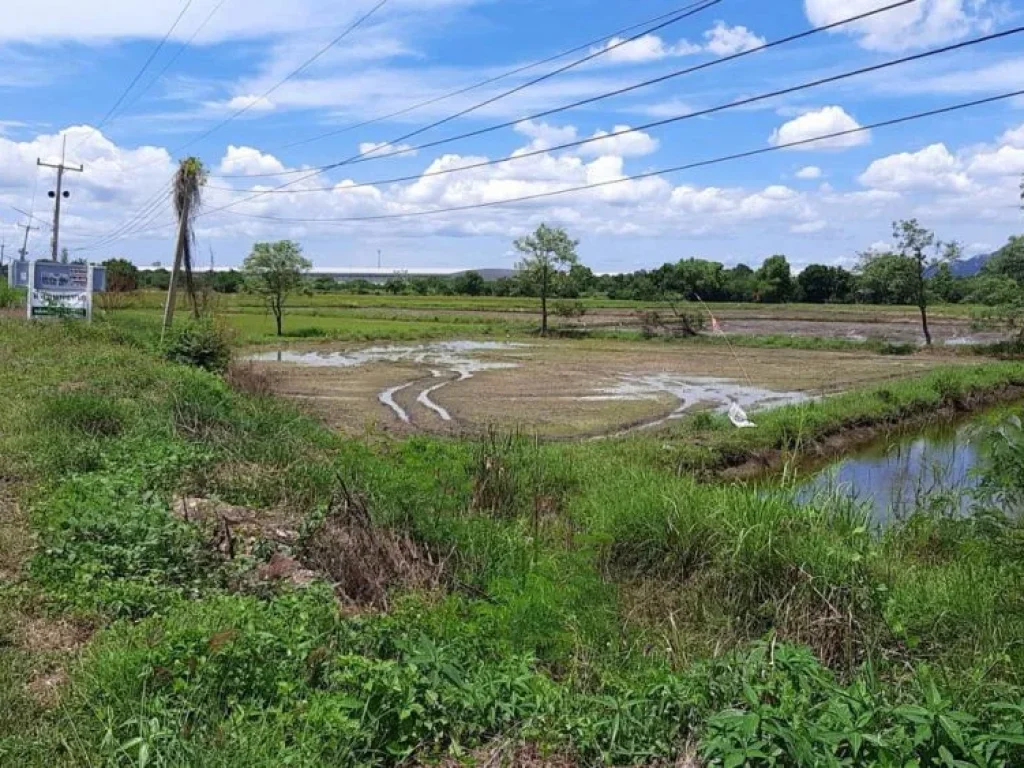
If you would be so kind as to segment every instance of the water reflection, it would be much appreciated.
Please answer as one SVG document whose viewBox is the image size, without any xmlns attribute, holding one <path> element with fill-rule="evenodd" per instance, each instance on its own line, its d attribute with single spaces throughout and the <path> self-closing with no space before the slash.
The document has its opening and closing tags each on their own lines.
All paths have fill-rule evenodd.
<svg viewBox="0 0 1024 768">
<path fill-rule="evenodd" d="M 948 513 L 967 513 L 975 503 L 980 480 L 977 471 L 983 463 L 983 431 L 975 423 L 932 427 L 920 433 L 891 438 L 851 455 L 816 475 L 797 489 L 798 501 L 807 502 L 824 493 L 845 497 L 872 510 L 875 520 L 881 524 L 904 518 L 917 509 L 938 507 Z"/>
</svg>

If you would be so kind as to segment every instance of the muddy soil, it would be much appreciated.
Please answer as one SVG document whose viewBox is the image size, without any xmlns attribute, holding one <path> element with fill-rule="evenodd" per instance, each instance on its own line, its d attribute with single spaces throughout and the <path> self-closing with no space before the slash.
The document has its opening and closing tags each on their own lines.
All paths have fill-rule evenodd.
<svg viewBox="0 0 1024 768">
<path fill-rule="evenodd" d="M 298 348 L 258 354 L 257 365 L 265 366 L 278 393 L 295 398 L 334 426 L 355 433 L 374 428 L 401 434 L 424 431 L 446 434 L 476 433 L 492 425 L 562 438 L 604 435 L 655 425 L 703 408 L 725 412 L 734 401 L 752 414 L 765 408 L 821 396 L 855 386 L 920 373 L 951 358 L 921 354 L 904 358 L 866 353 L 708 347 L 677 347 L 606 340 L 538 341 L 525 344 L 490 342 L 445 342 L 432 344 L 337 348 Z"/>
</svg>

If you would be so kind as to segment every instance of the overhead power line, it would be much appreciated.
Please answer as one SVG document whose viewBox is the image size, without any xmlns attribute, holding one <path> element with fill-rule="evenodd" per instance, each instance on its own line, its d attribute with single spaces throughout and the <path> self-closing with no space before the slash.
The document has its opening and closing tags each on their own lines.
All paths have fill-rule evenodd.
<svg viewBox="0 0 1024 768">
<path fill-rule="evenodd" d="M 332 40 L 285 77 L 279 81 L 261 95 L 256 97 L 244 106 L 214 126 L 171 151 L 172 156 L 176 155 L 198 142 L 208 137 L 245 113 L 261 101 L 268 97 L 284 84 L 303 71 L 341 42 L 370 18 L 388 2 L 388 0 L 379 0 L 370 10 L 357 19 Z M 130 228 L 138 213 L 123 224 L 120 228 Z M 126 170 L 135 171 L 153 164 L 154 163 L 144 163 Z M 84 248 L 98 247 L 103 243 L 93 243 Z M 224 0 L 214 8 L 213 14 L 223 5 Z M 212 17 L 212 12 L 204 24 Z"/>
<path fill-rule="evenodd" d="M 303 139 L 274 147 L 269 147 L 266 151 L 274 151 L 298 147 L 392 119 L 467 93 L 580 52 L 589 50 L 597 45 L 610 42 L 617 38 L 649 25 L 656 24 L 677 14 L 681 9 L 677 9 L 615 31 L 539 60 L 528 63 L 491 77 L 386 114 L 338 128 Z M 233 176 L 223 175 L 217 178 L 233 178 Z M 643 33 L 650 34 L 650 29 Z M 269 176 L 281 174 L 265 174 Z"/>
<path fill-rule="evenodd" d="M 912 113 L 845 130 L 822 134 L 804 139 L 744 151 L 610 180 L 489 202 L 403 213 L 329 219 L 302 219 L 243 213 L 232 211 L 235 216 L 286 223 L 360 223 L 420 217 L 488 208 L 549 198 L 663 176 L 674 173 L 721 164 L 828 141 L 979 107 L 1024 96 L 1024 89 L 984 98 L 968 101 L 930 110 Z M 148 231 L 164 229 L 175 225 L 171 224 Z"/>
<path fill-rule="evenodd" d="M 419 128 L 384 142 L 383 147 L 393 146 L 483 108 L 610 53 L 645 36 L 698 14 L 722 2 L 722 0 L 701 0 L 682 8 L 666 19 L 653 26 L 646 27 L 642 31 L 595 51 L 544 74 Z M 368 156 L 385 157 L 392 155 L 376 155 L 377 149 L 372 149 L 352 156 L 344 160 L 315 170 L 313 176 L 321 172 L 362 160 Z"/>
<path fill-rule="evenodd" d="M 436 209 L 430 209 L 403 213 L 339 218 L 288 218 L 231 212 L 236 215 L 273 221 L 295 223 L 350 223 L 392 220 L 474 210 L 542 199 L 611 186 L 724 163 L 832 140 L 976 107 L 1024 96 L 1024 89 L 926 111 L 919 112 L 873 123 L 855 128 L 823 134 L 813 137 L 731 154 L 605 181 L 495 201 Z"/>
<path fill-rule="evenodd" d="M 215 210 L 224 210 L 260 197 L 278 190 L 285 189 L 315 177 L 328 170 L 332 170 L 351 163 L 352 159 L 302 171 L 307 174 L 269 190 L 259 191 L 248 197 Z M 586 143 L 590 141 L 603 140 L 628 133 L 635 133 L 647 128 L 691 118 L 698 116 L 695 114 L 688 114 L 663 121 L 659 121 L 646 125 L 615 132 L 607 136 L 597 137 L 580 143 Z M 450 138 L 423 145 L 421 147 L 436 146 L 441 143 L 447 143 L 456 139 Z M 928 55 L 945 52 L 946 48 L 918 55 L 918 58 L 923 58 Z M 738 102 L 733 103 L 717 108 L 719 110 L 740 105 Z M 783 94 L 780 92 L 772 92 L 774 93 L 760 98 L 767 98 Z M 830 80 L 826 79 L 816 84 L 819 85 Z M 549 148 L 543 151 L 550 151 L 556 148 Z M 891 66 L 895 63 L 890 62 L 887 66 Z M 897 61 L 896 63 L 902 63 L 902 59 Z M 812 87 L 806 85 L 802 87 Z"/>
<path fill-rule="evenodd" d="M 159 42 L 151 52 L 141 67 L 105 115 L 86 137 L 75 147 L 75 152 L 105 126 L 152 63 L 163 48 L 192 4 L 193 0 L 186 0 L 181 10 L 170 27 Z"/>
<path fill-rule="evenodd" d="M 209 24 L 216 15 L 227 2 L 227 0 L 219 0 L 210 10 L 206 16 L 193 32 L 189 39 L 182 44 L 175 53 L 164 65 L 158 73 L 145 84 L 124 107 L 122 113 L 138 102 L 142 95 L 155 85 L 179 58 L 187 51 L 198 36 Z M 134 226 L 138 220 L 146 217 L 153 202 L 153 198 L 150 198 L 119 227 L 94 241 L 95 246 L 102 245 L 105 240 L 113 234 L 117 234 Z M 167 193 L 167 188 L 162 188 L 156 195 L 163 195 Z M 77 247 L 76 251 L 84 249 Z"/>
<path fill-rule="evenodd" d="M 584 62 L 605 54 L 639 38 L 717 4 L 723 0 L 701 0 L 670 13 L 655 18 L 657 25 L 652 27 L 647 24 L 635 25 L 631 30 L 641 26 L 645 28 L 641 34 L 617 42 L 557 70 L 491 98 L 484 102 L 434 124 L 438 125 L 479 108 L 552 77 Z M 388 1 L 381 0 L 377 5 L 347 29 L 337 38 L 313 57 L 277 84 L 262 96 L 255 99 L 244 108 L 218 125 L 174 150 L 171 154 L 176 154 L 192 144 L 213 133 L 259 101 L 263 99 L 322 55 L 366 20 Z M 431 125 L 416 131 L 421 132 L 435 126 Z M 136 170 L 147 165 L 144 164 L 129 170 Z M 91 248 L 99 244 L 95 243 L 85 247 Z M 319 172 L 313 172 L 314 177 Z M 131 227 L 130 221 L 126 227 Z"/>
<path fill-rule="evenodd" d="M 154 211 L 162 212 L 161 205 L 169 206 L 171 183 L 167 181 L 136 210 L 127 220 L 108 232 L 97 237 L 84 246 L 72 249 L 77 252 L 95 249 L 110 244 L 133 234 L 139 229 L 152 223 Z"/>
<path fill-rule="evenodd" d="M 1015 28 L 861 68 L 797 85 L 730 102 L 706 109 L 656 121 L 635 127 L 613 132 L 605 136 L 595 136 L 550 147 L 468 165 L 455 169 L 446 169 L 443 173 L 453 173 L 501 163 L 517 161 L 525 158 L 585 145 L 718 113 L 806 90 L 917 61 L 1014 35 L 1024 31 L 1024 25 Z M 208 211 L 207 215 L 230 209 L 293 185 L 316 174 L 271 189 L 258 191 L 242 199 Z M 443 175 L 441 170 L 402 179 L 411 180 L 433 175 Z M 342 188 L 347 189 L 366 185 L 353 184 Z"/>
<path fill-rule="evenodd" d="M 360 156 L 325 167 L 325 171 L 346 165 L 374 161 L 411 153 L 424 149 L 432 148 L 475 137 L 513 126 L 526 120 L 535 120 L 663 82 L 678 77 L 702 70 L 774 47 L 793 42 L 824 31 L 829 31 L 914 2 L 919 0 L 901 0 L 901 1 L 824 26 L 815 28 L 721 59 L 690 67 L 597 96 L 581 100 L 565 106 L 549 109 L 526 117 L 508 121 L 407 148 L 397 149 L 387 153 L 364 153 Z"/>
<path fill-rule="evenodd" d="M 250 110 L 257 104 L 265 100 L 286 83 L 309 67 L 350 35 L 366 22 L 387 4 L 388 0 L 379 0 L 371 9 L 358 18 L 344 30 L 295 69 L 268 89 L 261 95 L 254 98 L 226 118 L 174 150 L 171 154 L 175 155 L 180 152 L 207 138 Z"/>
<path fill-rule="evenodd" d="M 397 183 L 461 172 L 504 163 L 630 134 L 667 124 L 695 118 L 775 97 L 792 91 L 786 89 L 727 103 L 711 108 L 619 131 L 606 136 L 596 136 L 542 149 L 522 152 L 491 160 L 482 161 L 458 167 L 346 185 L 346 189 Z M 918 0 L 903 0 L 897 3 L 827 25 L 818 27 L 768 43 L 753 49 L 711 62 L 669 73 L 660 77 L 520 119 L 472 132 L 463 136 L 473 136 L 564 111 L 628 92 L 731 60 L 804 38 L 862 20 L 867 17 L 911 3 Z M 296 189 L 278 188 L 262 191 L 261 194 L 289 194 L 333 191 L 336 186 Z M 241 193 L 251 191 L 210 185 L 210 189 Z M 797 86 L 796 89 L 810 88 L 831 81 L 825 80 Z M 839 76 L 840 79 L 862 74 L 862 69 Z M 324 166 L 320 171 L 332 170 L 339 166 Z M 308 179 L 317 175 L 304 168 Z M 893 66 L 904 61 L 898 60 L 881 66 Z M 444 143 L 463 137 L 452 137 Z"/>
<path fill-rule="evenodd" d="M 122 109 L 122 113 L 138 102 L 142 95 L 149 91 L 190 47 L 201 32 L 205 29 L 222 7 L 226 4 L 227 0 L 220 0 L 213 7 L 201 23 L 193 32 L 189 39 L 182 44 L 156 75 L 145 84 Z M 118 118 L 114 117 L 112 121 Z"/>
</svg>

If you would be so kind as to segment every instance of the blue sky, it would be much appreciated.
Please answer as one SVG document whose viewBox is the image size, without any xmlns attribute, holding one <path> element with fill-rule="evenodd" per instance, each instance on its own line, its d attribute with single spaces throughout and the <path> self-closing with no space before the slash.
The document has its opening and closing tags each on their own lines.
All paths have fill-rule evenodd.
<svg viewBox="0 0 1024 768">
<path fill-rule="evenodd" d="M 1024 88 L 1024 34 L 721 113 L 485 168 L 391 184 L 366 183 L 460 166 L 642 125 L 1023 24 L 1024 3 L 989 0 L 921 0 L 844 28 L 563 113 L 439 147 L 344 167 L 245 202 L 245 197 L 299 177 L 261 175 L 337 162 L 452 114 L 566 63 L 569 57 L 403 115 L 298 146 L 289 144 L 392 113 L 682 7 L 667 0 L 391 0 L 352 34 L 264 100 L 258 98 L 375 4 L 361 0 L 192 0 L 170 38 L 109 121 L 99 125 L 185 6 L 185 0 L 7 0 L 0 42 L 0 234 L 14 244 L 22 218 L 11 206 L 48 216 L 52 172 L 36 168 L 36 157 L 55 160 L 66 134 L 70 160 L 86 165 L 86 173 L 71 175 L 61 243 L 95 261 L 121 255 L 142 264 L 168 261 L 173 247 L 170 206 L 162 190 L 183 154 L 198 154 L 211 171 L 205 210 L 237 205 L 197 220 L 201 254 L 212 250 L 220 265 L 239 264 L 256 240 L 296 238 L 319 266 L 369 266 L 380 248 L 389 267 L 510 267 L 512 239 L 544 221 L 566 227 L 580 241 L 583 260 L 598 271 L 630 270 L 690 256 L 756 264 L 773 253 L 785 253 L 797 266 L 812 262 L 853 264 L 859 251 L 887 242 L 892 219 L 913 216 L 972 253 L 991 250 L 1022 228 L 1016 188 L 1024 168 L 1024 100 L 1019 99 L 750 159 L 540 200 L 468 211 L 372 222 L 291 222 L 272 219 L 331 219 L 411 213 L 543 193 L 825 134 L 914 112 Z M 528 116 L 886 5 L 891 0 L 723 0 L 716 5 L 411 140 L 415 145 Z M 35 232 L 29 251 L 44 256 L 49 233 Z M 203 137 L 243 106 L 247 112 Z"/>
</svg>

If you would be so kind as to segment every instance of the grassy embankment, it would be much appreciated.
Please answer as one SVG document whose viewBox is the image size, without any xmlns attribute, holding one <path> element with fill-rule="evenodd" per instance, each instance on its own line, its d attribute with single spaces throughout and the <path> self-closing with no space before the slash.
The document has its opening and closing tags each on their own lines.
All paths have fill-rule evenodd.
<svg viewBox="0 0 1024 768">
<path fill-rule="evenodd" d="M 1024 759 L 1024 529 L 991 513 L 962 521 L 923 513 L 879 535 L 860 513 L 832 499 L 797 507 L 783 494 L 697 483 L 660 439 L 554 446 L 498 437 L 476 444 L 429 439 L 377 443 L 345 440 L 270 398 L 238 394 L 212 374 L 161 362 L 148 349 L 116 340 L 111 329 L 0 324 L 0 437 L 5 573 L 21 573 L 0 591 L 0 763 L 15 765 L 384 765 L 442 755 L 552 755 L 565 762 L 634 764 L 697 754 L 709 765 L 799 765 L 1018 764 Z M 674 445 L 687 446 L 698 432 L 709 451 L 757 450 L 849 425 L 952 405 L 973 393 L 1024 381 L 1020 365 L 993 364 L 952 370 L 815 405 L 780 410 L 743 441 L 704 418 L 680 427 Z M 199 527 L 172 512 L 171 499 L 184 493 L 260 510 L 266 542 Z M 280 548 L 338 585 L 288 586 Z M 52 642 L 60 625 L 87 644 Z M 31 533 L 34 553 L 19 561 Z"/>
</svg>

